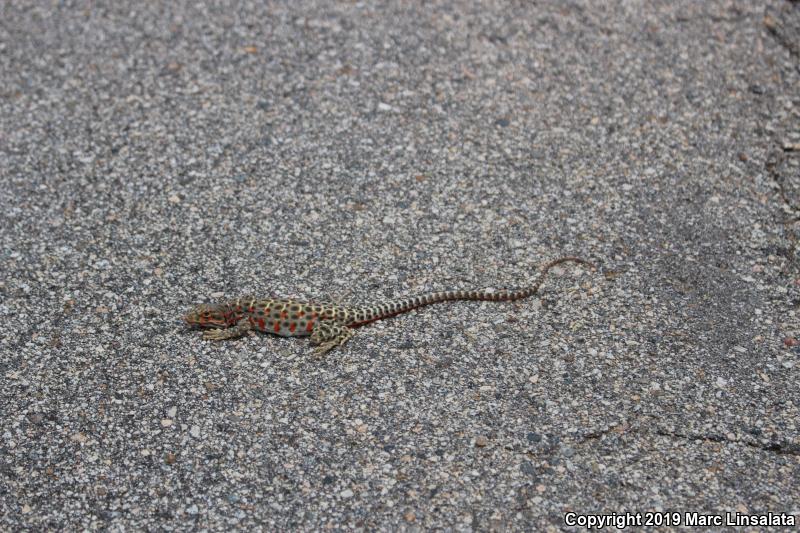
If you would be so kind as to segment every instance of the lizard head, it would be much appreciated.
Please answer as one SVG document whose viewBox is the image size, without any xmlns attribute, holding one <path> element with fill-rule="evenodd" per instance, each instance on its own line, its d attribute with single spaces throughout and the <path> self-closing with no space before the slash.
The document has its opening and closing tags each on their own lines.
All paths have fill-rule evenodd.
<svg viewBox="0 0 800 533">
<path fill-rule="evenodd" d="M 227 304 L 203 304 L 194 307 L 188 311 L 184 317 L 185 322 L 191 327 L 209 328 L 218 327 L 227 327 L 231 325 L 235 322 L 235 315 Z"/>
</svg>

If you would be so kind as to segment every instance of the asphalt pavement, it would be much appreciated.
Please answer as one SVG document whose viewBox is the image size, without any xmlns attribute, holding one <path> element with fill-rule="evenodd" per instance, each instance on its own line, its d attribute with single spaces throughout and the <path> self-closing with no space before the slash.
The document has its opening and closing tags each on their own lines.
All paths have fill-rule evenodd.
<svg viewBox="0 0 800 533">
<path fill-rule="evenodd" d="M 0 12 L 0 530 L 332 530 L 575 531 L 637 519 L 671 531 L 695 522 L 706 530 L 756 531 L 800 517 L 800 3 L 787 0 L 643 2 L 535 1 L 317 1 L 287 2 L 3 2 Z M 235 341 L 210 343 L 180 321 L 189 306 L 247 295 L 278 296 L 361 304 L 442 289 L 515 288 L 533 284 L 540 265 L 566 254 L 596 262 L 597 271 L 566 264 L 554 269 L 536 296 L 515 303 L 457 302 L 432 306 L 361 327 L 345 346 L 316 359 L 308 340 L 253 333 Z"/>
</svg>

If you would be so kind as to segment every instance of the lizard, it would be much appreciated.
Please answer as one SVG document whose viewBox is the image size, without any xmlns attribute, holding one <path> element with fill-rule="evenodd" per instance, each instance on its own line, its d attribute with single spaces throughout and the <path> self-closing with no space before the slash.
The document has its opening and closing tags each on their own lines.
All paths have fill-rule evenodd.
<svg viewBox="0 0 800 533">
<path fill-rule="evenodd" d="M 327 303 L 314 303 L 282 298 L 263 298 L 245 297 L 216 304 L 202 304 L 194 307 L 185 314 L 184 320 L 189 327 L 206 329 L 202 338 L 209 340 L 221 340 L 238 338 L 252 330 L 271 333 L 286 337 L 310 336 L 312 344 L 316 345 L 314 354 L 320 356 L 347 342 L 354 334 L 353 328 L 436 303 L 461 300 L 507 302 L 528 298 L 537 293 L 549 270 L 555 266 L 567 262 L 573 262 L 597 269 L 591 262 L 577 257 L 566 256 L 556 259 L 544 265 L 538 277 L 530 287 L 516 290 L 453 290 L 427 293 L 363 306 L 345 306 Z"/>
</svg>

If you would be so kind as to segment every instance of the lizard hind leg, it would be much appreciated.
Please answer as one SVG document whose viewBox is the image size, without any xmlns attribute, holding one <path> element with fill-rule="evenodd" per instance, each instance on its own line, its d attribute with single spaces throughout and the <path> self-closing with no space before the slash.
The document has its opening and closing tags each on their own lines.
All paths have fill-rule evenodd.
<svg viewBox="0 0 800 533">
<path fill-rule="evenodd" d="M 326 322 L 316 322 L 311 335 L 311 342 L 317 346 L 314 351 L 314 355 L 321 356 L 346 342 L 354 336 L 354 331 L 350 328 L 336 323 Z"/>
</svg>

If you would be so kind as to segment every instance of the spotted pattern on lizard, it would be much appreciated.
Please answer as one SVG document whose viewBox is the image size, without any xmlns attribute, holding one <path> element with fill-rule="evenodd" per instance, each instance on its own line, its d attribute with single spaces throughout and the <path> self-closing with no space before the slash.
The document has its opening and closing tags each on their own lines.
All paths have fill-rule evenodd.
<svg viewBox="0 0 800 533">
<path fill-rule="evenodd" d="M 315 354 L 321 355 L 345 343 L 354 335 L 353 328 L 429 305 L 448 301 L 469 300 L 502 302 L 519 300 L 536 294 L 549 270 L 555 266 L 567 262 L 573 262 L 595 268 L 589 261 L 575 257 L 563 257 L 546 264 L 532 286 L 523 289 L 491 291 L 487 290 L 456 290 L 430 293 L 363 306 L 343 306 L 325 303 L 310 303 L 287 299 L 257 298 L 247 297 L 217 304 L 205 304 L 194 307 L 185 315 L 184 320 L 189 326 L 207 329 L 203 337 L 210 340 L 236 339 L 251 330 L 266 332 L 282 336 L 310 336 L 312 343 L 316 345 Z"/>
</svg>

